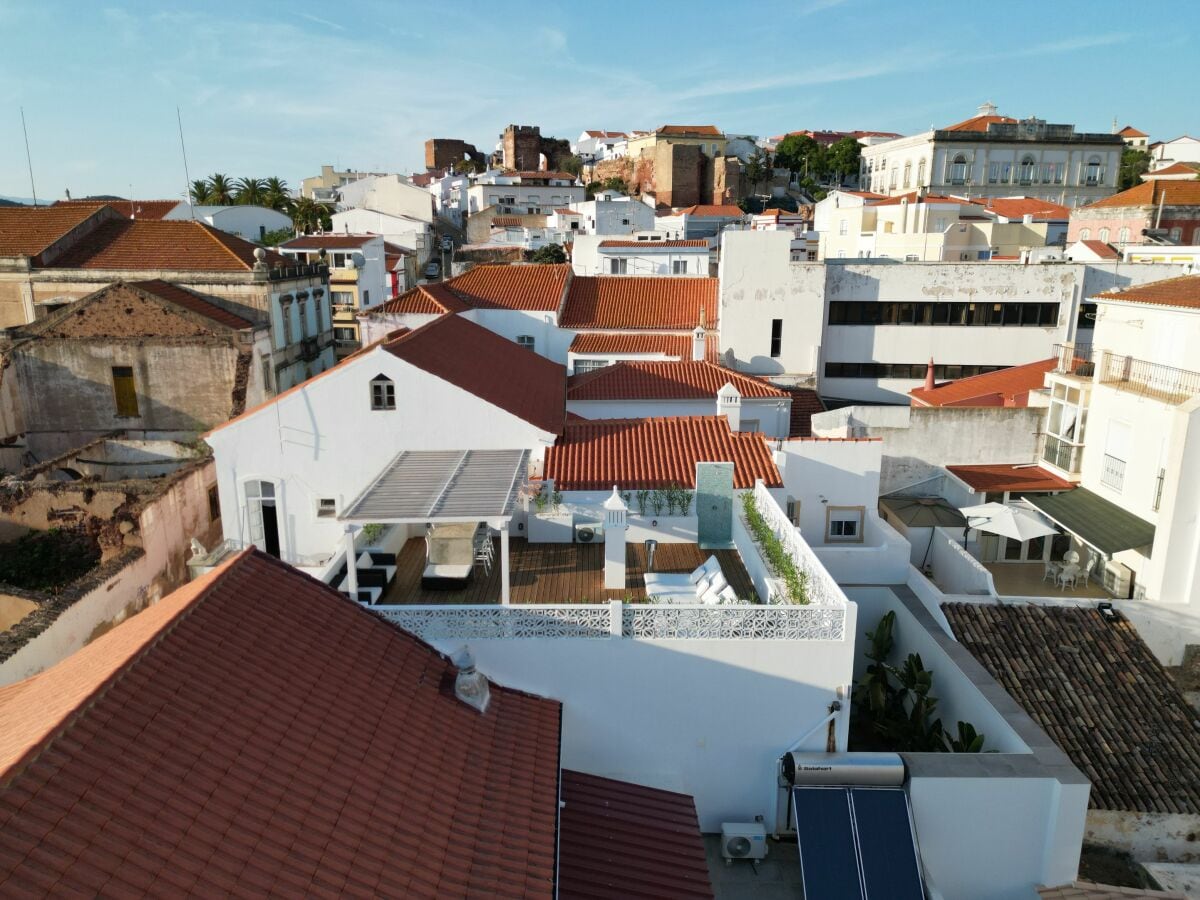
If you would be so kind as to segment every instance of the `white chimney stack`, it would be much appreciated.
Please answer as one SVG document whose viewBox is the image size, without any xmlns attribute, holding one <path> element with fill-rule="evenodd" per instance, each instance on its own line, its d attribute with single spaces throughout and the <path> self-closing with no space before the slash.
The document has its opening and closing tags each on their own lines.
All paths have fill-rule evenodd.
<svg viewBox="0 0 1200 900">
<path fill-rule="evenodd" d="M 726 383 L 717 394 L 717 414 L 727 417 L 730 430 L 734 432 L 740 431 L 741 395 L 731 383 Z"/>
<path fill-rule="evenodd" d="M 627 507 L 615 484 L 612 493 L 603 505 L 605 512 L 604 537 L 604 587 L 608 590 L 626 590 L 626 537 Z"/>
<path fill-rule="evenodd" d="M 692 352 L 691 359 L 694 361 L 703 361 L 706 356 L 706 333 L 704 327 L 697 327 L 692 334 Z"/>
<path fill-rule="evenodd" d="M 487 678 L 476 669 L 473 657 L 469 650 L 464 646 L 452 658 L 452 663 L 458 668 L 454 688 L 456 698 L 482 713 L 486 712 L 490 699 L 490 688 Z"/>
</svg>

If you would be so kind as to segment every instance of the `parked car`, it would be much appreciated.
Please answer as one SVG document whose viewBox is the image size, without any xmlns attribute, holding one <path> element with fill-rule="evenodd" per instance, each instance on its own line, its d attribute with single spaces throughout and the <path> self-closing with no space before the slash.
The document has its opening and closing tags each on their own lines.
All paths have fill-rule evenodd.
<svg viewBox="0 0 1200 900">
<path fill-rule="evenodd" d="M 441 269 L 440 263 L 435 260 L 431 260 L 426 266 L 424 270 L 424 274 L 426 278 L 435 278 L 439 277 Z"/>
</svg>

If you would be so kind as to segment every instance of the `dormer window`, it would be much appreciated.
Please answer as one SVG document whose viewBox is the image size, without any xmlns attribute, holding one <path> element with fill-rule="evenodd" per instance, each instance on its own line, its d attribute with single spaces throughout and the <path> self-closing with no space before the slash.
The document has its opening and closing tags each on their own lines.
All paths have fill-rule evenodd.
<svg viewBox="0 0 1200 900">
<path fill-rule="evenodd" d="M 381 374 L 373 379 L 370 384 L 371 410 L 387 411 L 396 410 L 394 382 L 389 378 Z"/>
</svg>

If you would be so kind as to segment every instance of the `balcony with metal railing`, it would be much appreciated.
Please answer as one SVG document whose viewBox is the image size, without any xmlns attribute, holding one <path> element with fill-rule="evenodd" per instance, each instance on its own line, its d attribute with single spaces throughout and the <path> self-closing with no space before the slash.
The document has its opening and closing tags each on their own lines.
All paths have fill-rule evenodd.
<svg viewBox="0 0 1200 900">
<path fill-rule="evenodd" d="M 1103 457 L 1100 482 L 1118 492 L 1123 489 L 1126 465 L 1125 461 L 1106 453 Z"/>
<path fill-rule="evenodd" d="M 1072 443 L 1051 435 L 1046 435 L 1041 459 L 1066 473 L 1077 474 L 1081 471 L 1081 465 L 1083 445 Z"/>
<path fill-rule="evenodd" d="M 1094 374 L 1095 368 L 1092 345 L 1088 343 L 1064 343 L 1053 345 L 1053 354 L 1057 361 L 1054 372 L 1061 375 L 1067 375 L 1090 380 Z"/>
<path fill-rule="evenodd" d="M 1132 357 L 1105 352 L 1099 361 L 1097 382 L 1125 392 L 1130 392 L 1172 404 L 1181 403 L 1200 393 L 1200 372 L 1176 368 Z"/>
</svg>

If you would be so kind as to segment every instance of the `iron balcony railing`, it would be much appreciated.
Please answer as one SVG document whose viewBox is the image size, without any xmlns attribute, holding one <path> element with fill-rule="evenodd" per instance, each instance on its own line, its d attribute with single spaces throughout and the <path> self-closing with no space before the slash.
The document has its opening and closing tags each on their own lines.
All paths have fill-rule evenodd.
<svg viewBox="0 0 1200 900">
<path fill-rule="evenodd" d="M 1075 343 L 1073 344 L 1057 344 L 1053 346 L 1054 355 L 1057 360 L 1054 372 L 1060 374 L 1066 374 L 1086 378 L 1091 378 L 1095 370 L 1092 345 L 1088 343 Z"/>
<path fill-rule="evenodd" d="M 1200 372 L 1180 369 L 1127 356 L 1105 353 L 1099 369 L 1098 383 L 1114 386 L 1119 390 L 1132 392 L 1169 402 L 1178 403 L 1200 393 Z"/>
<path fill-rule="evenodd" d="M 1122 490 L 1125 475 L 1126 461 L 1105 453 L 1102 463 L 1101 483 L 1119 492 Z"/>
<path fill-rule="evenodd" d="M 1075 474 L 1079 473 L 1081 466 L 1082 445 L 1070 443 L 1048 434 L 1045 440 L 1042 457 L 1048 463 L 1065 472 Z"/>
</svg>

